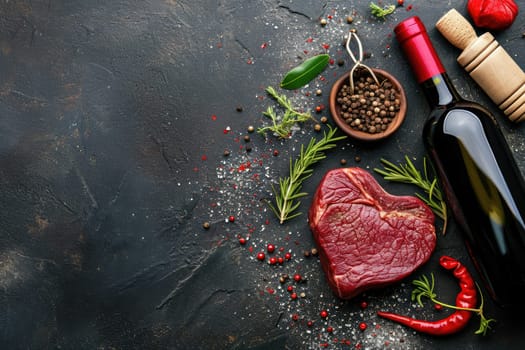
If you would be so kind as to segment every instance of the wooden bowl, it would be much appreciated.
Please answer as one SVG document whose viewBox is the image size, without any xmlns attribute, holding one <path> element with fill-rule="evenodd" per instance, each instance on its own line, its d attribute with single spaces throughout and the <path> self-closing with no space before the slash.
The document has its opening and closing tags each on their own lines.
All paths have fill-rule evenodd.
<svg viewBox="0 0 525 350">
<path fill-rule="evenodd" d="M 335 82 L 331 90 L 329 98 L 329 105 L 331 114 L 336 123 L 341 130 L 353 138 L 364 141 L 374 141 L 386 138 L 394 133 L 401 125 L 405 117 L 407 108 L 406 96 L 403 88 L 397 79 L 387 72 L 383 70 L 375 68 L 371 68 L 380 83 L 386 79 L 390 81 L 398 93 L 398 97 L 400 101 L 400 107 L 396 114 L 388 125 L 386 130 L 374 133 L 371 133 L 355 129 L 346 122 L 344 118 L 340 115 L 341 107 L 337 100 L 338 93 L 344 85 L 349 85 L 349 72 L 344 75 Z M 371 76 L 369 72 L 365 69 L 361 69 L 355 72 L 354 77 L 356 80 L 363 74 Z"/>
</svg>

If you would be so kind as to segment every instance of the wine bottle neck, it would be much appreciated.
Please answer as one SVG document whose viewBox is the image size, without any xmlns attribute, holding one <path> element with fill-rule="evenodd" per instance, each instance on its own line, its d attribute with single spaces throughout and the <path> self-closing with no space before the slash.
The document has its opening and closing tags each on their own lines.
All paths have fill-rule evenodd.
<svg viewBox="0 0 525 350">
<path fill-rule="evenodd" d="M 418 82 L 423 88 L 428 101 L 431 106 L 447 105 L 455 100 L 459 99 L 459 96 L 455 90 L 448 77 L 439 57 L 436 52 L 428 36 L 425 26 L 417 16 L 406 19 L 398 24 L 394 30 L 400 46 L 411 66 Z"/>
<path fill-rule="evenodd" d="M 459 95 L 449 79 L 448 75 L 445 72 L 434 76 L 428 79 L 420 84 L 426 97 L 428 102 L 431 107 L 446 106 L 461 99 Z"/>
</svg>

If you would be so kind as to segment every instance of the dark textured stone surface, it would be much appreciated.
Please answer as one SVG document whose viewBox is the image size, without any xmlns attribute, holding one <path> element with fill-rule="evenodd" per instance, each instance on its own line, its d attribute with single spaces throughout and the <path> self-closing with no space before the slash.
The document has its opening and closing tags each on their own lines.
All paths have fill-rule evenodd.
<svg viewBox="0 0 525 350">
<path fill-rule="evenodd" d="M 432 25 L 451 5 L 442 1 L 411 1 L 383 22 L 370 18 L 367 1 L 255 1 L 167 0 L 99 1 L 8 0 L 0 2 L 0 342 L 5 349 L 209 349 L 316 348 L 325 343 L 335 348 L 367 347 L 442 349 L 523 348 L 523 322 L 518 313 L 498 309 L 487 300 L 488 313 L 498 319 L 494 333 L 484 340 L 471 334 L 478 327 L 473 321 L 461 335 L 433 340 L 378 319 L 374 311 L 385 308 L 435 318 L 433 311 L 413 310 L 408 283 L 368 297 L 370 307 L 363 312 L 355 303 L 341 303 L 331 295 L 317 261 L 301 255 L 314 244 L 304 215 L 280 226 L 262 201 L 272 195 L 271 183 L 287 173 L 288 161 L 315 134 L 307 124 L 286 141 L 253 134 L 249 154 L 241 138 L 250 124 L 258 127 L 268 122 L 261 114 L 272 102 L 264 93 L 265 86 L 277 87 L 282 75 L 305 57 L 327 50 L 334 59 L 345 59 L 344 66 L 334 65 L 302 92 L 286 92 L 299 107 L 310 110 L 326 101 L 331 83 L 350 68 L 350 61 L 340 44 L 347 29 L 355 26 L 370 56 L 365 63 L 391 71 L 404 84 L 409 100 L 408 118 L 393 138 L 367 146 L 350 140 L 340 143 L 318 167 L 302 189 L 312 195 L 325 170 L 340 166 L 342 157 L 351 165 L 355 156 L 362 158 L 359 166 L 372 170 L 382 157 L 401 162 L 405 153 L 420 160 L 423 154 L 420 132 L 428 107 L 393 39 L 392 26 L 410 14 L 422 17 L 451 77 L 464 97 L 479 100 L 497 114 L 495 107 L 454 62 L 458 52 L 442 39 Z M 452 300 L 457 290 L 451 278 L 439 270 L 437 260 L 442 252 L 470 263 L 456 227 L 452 222 L 445 237 L 439 237 L 436 253 L 423 272 L 436 272 L 444 299 Z M 497 35 L 499 41 L 523 64 L 525 19 L 521 14 L 511 28 Z M 274 268 L 253 258 L 269 241 L 295 254 L 291 262 Z M 525 169 L 525 130 L 498 117 L 521 168 Z M 292 275 L 299 270 L 308 280 L 296 288 L 307 296 L 292 303 L 277 279 L 282 272 Z M 385 184 L 390 193 L 411 194 L 415 189 L 395 184 Z M 319 319 L 320 308 L 330 309 L 330 321 Z M 247 246 L 239 246 L 236 236 L 251 236 Z M 370 323 L 366 333 L 355 328 L 362 319 Z M 333 336 L 323 331 L 328 322 L 337 329 Z M 331 16 L 326 27 L 319 26 L 318 18 Z M 301 205 L 303 213 L 309 206 L 310 194 Z M 355 17 L 352 26 L 345 23 L 348 13 Z M 295 312 L 302 317 L 298 323 L 290 320 Z M 304 325 L 307 319 L 316 321 L 311 329 Z M 201 228 L 205 221 L 212 223 L 209 231 Z M 320 97 L 312 93 L 317 88 L 324 90 Z M 224 220 L 230 215 L 237 217 L 234 223 Z M 456 6 L 464 12 L 464 0 Z"/>
</svg>

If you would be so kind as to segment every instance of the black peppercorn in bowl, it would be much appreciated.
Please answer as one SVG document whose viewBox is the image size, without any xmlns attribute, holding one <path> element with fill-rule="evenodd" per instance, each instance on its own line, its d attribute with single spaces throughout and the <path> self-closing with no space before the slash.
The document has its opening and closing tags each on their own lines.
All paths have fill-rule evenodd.
<svg viewBox="0 0 525 350">
<path fill-rule="evenodd" d="M 364 141 L 373 141 L 383 139 L 393 134 L 401 125 L 405 117 L 407 108 L 406 96 L 403 88 L 397 79 L 387 72 L 378 68 L 365 69 L 359 68 L 352 73 L 353 85 L 350 80 L 350 72 L 338 79 L 334 84 L 330 92 L 329 105 L 332 116 L 340 129 L 353 138 Z"/>
</svg>

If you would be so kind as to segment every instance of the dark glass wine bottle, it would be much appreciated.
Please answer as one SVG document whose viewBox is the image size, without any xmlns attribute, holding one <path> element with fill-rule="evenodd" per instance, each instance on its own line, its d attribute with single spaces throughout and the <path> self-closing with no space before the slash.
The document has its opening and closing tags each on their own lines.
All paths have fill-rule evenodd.
<svg viewBox="0 0 525 350">
<path fill-rule="evenodd" d="M 468 250 L 491 296 L 501 305 L 523 303 L 525 291 L 525 183 L 509 147 L 495 119 L 488 110 L 476 103 L 462 99 L 452 85 L 420 19 L 416 17 L 411 17 L 398 24 L 395 29 L 396 37 L 418 80 L 432 109 L 423 131 L 424 143 L 438 175 L 449 206 L 464 235 Z"/>
</svg>

